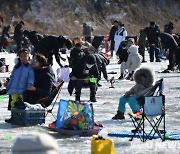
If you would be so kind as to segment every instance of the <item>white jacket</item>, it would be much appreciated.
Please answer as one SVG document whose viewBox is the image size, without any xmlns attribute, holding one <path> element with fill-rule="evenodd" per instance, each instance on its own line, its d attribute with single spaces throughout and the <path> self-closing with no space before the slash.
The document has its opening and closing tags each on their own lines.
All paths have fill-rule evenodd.
<svg viewBox="0 0 180 154">
<path fill-rule="evenodd" d="M 120 29 L 119 27 L 115 34 L 114 39 L 115 42 L 114 47 L 115 52 L 117 52 L 117 51 L 119 47 L 121 42 L 125 40 L 127 35 L 127 32 L 124 27 L 120 27 Z"/>
<path fill-rule="evenodd" d="M 138 47 L 134 45 L 132 45 L 128 50 L 129 54 L 126 64 L 126 70 L 127 68 L 129 72 L 135 71 L 136 69 L 140 67 L 142 61 L 142 57 L 138 52 Z"/>
</svg>

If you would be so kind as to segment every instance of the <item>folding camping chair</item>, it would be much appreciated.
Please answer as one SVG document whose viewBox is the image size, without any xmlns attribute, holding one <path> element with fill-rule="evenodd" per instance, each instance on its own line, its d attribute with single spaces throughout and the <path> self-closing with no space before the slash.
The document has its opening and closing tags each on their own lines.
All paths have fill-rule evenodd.
<svg viewBox="0 0 180 154">
<path fill-rule="evenodd" d="M 46 112 L 45 116 L 46 118 L 49 113 L 51 113 L 55 120 L 56 118 L 52 112 L 53 109 L 56 103 L 62 88 L 64 81 L 59 82 L 54 84 L 54 88 L 48 97 L 45 97 L 38 100 L 36 104 L 40 104 L 44 107 Z M 46 108 L 51 105 L 52 103 L 52 107 L 50 109 Z M 54 98 L 55 100 L 53 103 Z"/>
<path fill-rule="evenodd" d="M 135 128 L 135 130 L 132 130 L 132 133 L 134 133 L 130 141 L 132 141 L 134 137 L 138 135 L 140 138 L 142 142 L 144 142 L 148 139 L 160 138 L 163 141 L 165 141 L 165 136 L 166 132 L 165 127 L 165 96 L 164 96 L 162 91 L 163 87 L 163 79 L 158 80 L 155 85 L 151 88 L 148 91 L 141 99 L 140 105 L 142 113 L 138 114 L 140 115 L 134 114 L 129 114 Z M 145 130 L 145 126 L 148 126 L 146 125 L 150 125 L 151 129 L 150 131 Z M 160 123 L 162 128 L 160 131 Z"/>
</svg>

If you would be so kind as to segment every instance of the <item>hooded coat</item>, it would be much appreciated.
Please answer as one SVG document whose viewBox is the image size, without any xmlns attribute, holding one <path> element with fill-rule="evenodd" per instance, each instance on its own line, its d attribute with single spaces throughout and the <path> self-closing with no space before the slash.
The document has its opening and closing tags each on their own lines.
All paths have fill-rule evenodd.
<svg viewBox="0 0 180 154">
<path fill-rule="evenodd" d="M 138 52 L 138 47 L 134 45 L 132 46 L 128 49 L 128 51 L 129 55 L 126 63 L 126 70 L 127 68 L 129 72 L 135 71 L 136 69 L 140 67 L 142 61 L 142 57 Z"/>
<path fill-rule="evenodd" d="M 10 79 L 8 83 L 8 87 L 9 87 L 8 93 L 9 95 L 14 94 L 16 93 L 21 94 L 25 91 L 28 85 L 34 85 L 34 73 L 33 69 L 30 65 L 29 63 L 24 64 L 22 63 L 18 63 L 13 69 L 13 71 L 11 73 Z"/>
<path fill-rule="evenodd" d="M 142 68 L 137 69 L 135 72 L 133 78 L 134 76 L 134 81 L 136 82 L 135 86 L 132 87 L 127 93 L 128 93 L 132 96 L 139 97 L 143 96 L 153 85 L 154 81 L 154 71 L 153 71 L 149 68 L 142 67 Z M 142 74 L 146 76 L 146 81 L 144 85 L 142 84 L 141 83 L 140 79 L 142 75 Z"/>
</svg>

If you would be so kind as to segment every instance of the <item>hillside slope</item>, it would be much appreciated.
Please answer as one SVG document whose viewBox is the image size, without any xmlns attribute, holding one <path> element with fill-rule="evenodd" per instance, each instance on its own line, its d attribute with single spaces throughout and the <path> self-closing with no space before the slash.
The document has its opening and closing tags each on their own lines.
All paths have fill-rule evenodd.
<svg viewBox="0 0 180 154">
<path fill-rule="evenodd" d="M 42 33 L 48 33 L 68 35 L 72 37 L 74 36 L 78 36 L 82 34 L 82 26 L 83 22 L 87 22 L 93 26 L 94 30 L 94 35 L 107 35 L 111 26 L 111 21 L 115 19 L 120 20 L 124 23 L 127 30 L 129 34 L 134 35 L 138 35 L 139 29 L 148 25 L 149 21 L 155 20 L 160 27 L 163 31 L 163 26 L 170 21 L 171 21 L 175 24 L 175 28 L 174 32 L 180 32 L 180 0 L 115 0 L 47 0 L 25 0 L 27 1 L 21 0 L 0 0 L 0 13 L 4 17 L 5 23 L 3 24 L 9 24 L 16 20 L 24 20 L 26 23 L 26 29 L 36 30 Z"/>
</svg>

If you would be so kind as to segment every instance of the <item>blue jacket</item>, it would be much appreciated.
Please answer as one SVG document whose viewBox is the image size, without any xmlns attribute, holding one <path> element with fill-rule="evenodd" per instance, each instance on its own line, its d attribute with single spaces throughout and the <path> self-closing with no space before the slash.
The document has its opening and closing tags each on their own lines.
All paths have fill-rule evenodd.
<svg viewBox="0 0 180 154">
<path fill-rule="evenodd" d="M 34 73 L 33 69 L 30 65 L 29 63 L 25 64 L 20 64 L 17 68 L 17 65 L 14 67 L 10 77 L 10 79 L 8 83 L 9 91 L 8 89 L 8 94 L 12 94 L 16 93 L 21 94 L 25 91 L 28 85 L 34 85 Z"/>
</svg>

